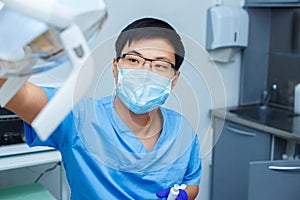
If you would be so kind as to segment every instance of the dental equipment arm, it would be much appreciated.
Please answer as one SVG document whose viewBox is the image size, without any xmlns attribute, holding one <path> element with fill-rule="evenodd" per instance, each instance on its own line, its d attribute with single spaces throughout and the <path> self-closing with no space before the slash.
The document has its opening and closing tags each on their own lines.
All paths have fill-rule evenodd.
<svg viewBox="0 0 300 200">
<path fill-rule="evenodd" d="M 64 62 L 66 57 L 70 60 L 73 69 L 66 81 L 56 94 L 40 112 L 32 122 L 32 126 L 41 140 L 46 140 L 71 110 L 76 103 L 83 97 L 90 86 L 93 75 L 94 67 L 93 59 L 90 52 L 87 40 L 93 37 L 94 33 L 100 29 L 106 18 L 106 9 L 103 0 L 79 0 L 75 1 L 67 0 L 49 0 L 45 1 L 35 0 L 1 0 L 12 12 L 16 11 L 29 18 L 27 22 L 34 21 L 35 25 L 42 25 L 38 33 L 38 39 L 30 38 L 26 38 L 27 41 L 20 41 L 21 46 L 15 45 L 17 47 L 11 50 L 9 55 L 1 55 L 1 48 L 0 51 L 0 63 L 2 59 L 2 65 L 0 65 L 0 77 L 9 78 L 0 89 L 0 102 L 2 107 L 5 106 L 32 74 L 48 70 Z M 46 35 L 45 38 L 54 40 L 50 42 L 51 49 L 44 43 L 40 44 L 36 43 L 45 37 L 39 35 Z M 25 55 L 20 59 L 14 57 L 16 50 L 22 50 Z M 30 51 L 26 51 L 26 47 L 31 47 Z M 32 26 L 29 28 L 34 28 L 37 26 Z"/>
</svg>

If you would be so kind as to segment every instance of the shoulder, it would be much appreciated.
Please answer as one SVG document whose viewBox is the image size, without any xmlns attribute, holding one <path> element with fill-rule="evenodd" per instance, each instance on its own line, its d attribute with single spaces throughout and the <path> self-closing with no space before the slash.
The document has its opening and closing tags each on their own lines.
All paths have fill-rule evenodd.
<svg viewBox="0 0 300 200">
<path fill-rule="evenodd" d="M 169 118 L 182 118 L 183 116 L 181 114 L 174 110 L 164 107 L 160 107 L 162 114 L 163 114 Z"/>
<path fill-rule="evenodd" d="M 108 108 L 112 107 L 113 99 L 113 97 L 111 96 L 106 96 L 108 97 L 98 98 L 100 99 L 90 98 L 82 98 L 82 100 L 78 103 L 79 107 L 86 107 L 84 108 L 91 107 L 99 107 L 99 106 L 101 107 Z"/>
<path fill-rule="evenodd" d="M 171 140 L 171 138 L 177 139 L 181 141 L 185 141 L 186 142 L 186 146 L 190 146 L 192 141 L 196 138 L 197 138 L 197 134 L 190 123 L 189 122 L 183 115 L 173 110 L 166 108 L 161 108 L 162 116 L 163 114 L 164 124 L 164 129 L 169 132 L 168 133 L 168 140 Z"/>
<path fill-rule="evenodd" d="M 91 116 L 102 113 L 106 113 L 110 111 L 108 110 L 111 110 L 113 105 L 113 99 L 114 98 L 111 96 L 106 97 L 97 99 L 93 98 L 82 98 L 74 108 L 73 111 L 74 117 L 79 116 L 81 117 L 86 115 Z"/>
<path fill-rule="evenodd" d="M 188 121 L 183 115 L 176 111 L 168 108 L 162 107 L 161 106 L 161 110 L 162 114 L 165 119 L 165 120 L 170 121 L 174 123 L 178 122 L 182 123 L 191 127 L 190 123 Z"/>
<path fill-rule="evenodd" d="M 53 87 L 40 86 L 40 87 L 46 94 L 49 101 L 53 96 L 54 96 L 58 89 Z"/>
</svg>

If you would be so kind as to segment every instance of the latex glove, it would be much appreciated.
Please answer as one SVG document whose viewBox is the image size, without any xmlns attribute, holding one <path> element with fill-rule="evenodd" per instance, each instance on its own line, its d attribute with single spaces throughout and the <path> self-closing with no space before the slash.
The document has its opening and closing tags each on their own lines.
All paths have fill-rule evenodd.
<svg viewBox="0 0 300 200">
<path fill-rule="evenodd" d="M 188 200 L 188 195 L 186 191 L 181 189 L 179 189 L 179 193 L 177 197 L 176 196 L 176 200 Z M 167 188 L 169 189 L 165 189 L 157 192 L 156 195 L 157 197 L 162 198 L 167 198 L 170 192 L 170 189 L 172 188 Z"/>
</svg>

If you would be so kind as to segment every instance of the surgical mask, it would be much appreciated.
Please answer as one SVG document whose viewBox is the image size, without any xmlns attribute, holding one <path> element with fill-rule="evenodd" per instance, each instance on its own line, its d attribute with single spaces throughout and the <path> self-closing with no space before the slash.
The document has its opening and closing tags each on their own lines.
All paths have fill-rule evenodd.
<svg viewBox="0 0 300 200">
<path fill-rule="evenodd" d="M 154 73 L 147 70 L 127 69 L 119 69 L 118 82 L 116 89 L 116 92 L 118 96 L 127 107 L 128 109 L 137 114 L 141 114 L 149 112 L 163 104 L 164 104 L 169 95 L 171 91 L 172 80 L 176 77 L 170 79 Z"/>
</svg>

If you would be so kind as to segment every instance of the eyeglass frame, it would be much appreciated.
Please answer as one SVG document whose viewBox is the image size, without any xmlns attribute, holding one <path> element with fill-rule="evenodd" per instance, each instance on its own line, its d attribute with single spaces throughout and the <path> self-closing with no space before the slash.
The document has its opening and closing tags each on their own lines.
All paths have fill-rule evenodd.
<svg viewBox="0 0 300 200">
<path fill-rule="evenodd" d="M 117 61 L 118 61 L 123 58 L 125 58 L 126 55 L 131 55 L 139 57 L 143 59 L 144 59 L 144 64 L 143 62 L 142 66 L 147 62 L 145 61 L 150 61 L 151 65 L 152 68 L 152 62 L 154 61 L 158 61 L 167 63 L 171 65 L 171 69 L 175 70 L 174 71 L 174 75 L 177 71 L 175 68 L 175 65 L 170 62 L 163 60 L 159 60 L 146 58 L 140 55 L 135 54 L 131 53 L 125 53 L 121 54 L 121 55 L 117 57 Z"/>
</svg>

